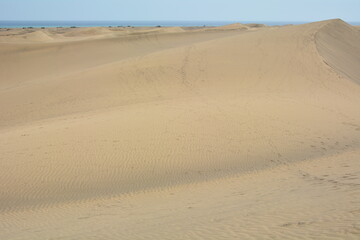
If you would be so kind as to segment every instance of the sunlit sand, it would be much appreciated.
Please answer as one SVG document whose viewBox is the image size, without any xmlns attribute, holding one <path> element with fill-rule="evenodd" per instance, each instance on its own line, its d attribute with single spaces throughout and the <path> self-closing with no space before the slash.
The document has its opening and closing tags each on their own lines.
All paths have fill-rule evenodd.
<svg viewBox="0 0 360 240">
<path fill-rule="evenodd" d="M 338 19 L 294 26 L 274 26 L 235 24 L 221 27 L 189 28 L 65 28 L 0 30 L 0 239 L 285 239 L 358 239 L 360 235 L 360 161 L 360 30 Z"/>
</svg>

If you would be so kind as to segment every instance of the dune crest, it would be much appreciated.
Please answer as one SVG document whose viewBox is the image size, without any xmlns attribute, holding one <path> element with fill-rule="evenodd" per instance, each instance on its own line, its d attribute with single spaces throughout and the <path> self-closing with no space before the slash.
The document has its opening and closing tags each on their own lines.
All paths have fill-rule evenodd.
<svg viewBox="0 0 360 240">
<path fill-rule="evenodd" d="M 54 40 L 55 39 L 46 32 L 47 31 L 41 30 L 14 30 L 14 33 L 9 33 L 5 32 L 1 34 L 0 35 L 0 43 L 5 42 L 9 43 L 13 42 L 16 43 L 22 42 L 33 43 L 50 42 Z"/>
<path fill-rule="evenodd" d="M 211 28 L 211 30 L 245 30 L 249 29 L 249 27 L 243 24 L 239 23 L 233 23 L 235 24 L 231 24 L 223 26 Z"/>
<path fill-rule="evenodd" d="M 319 53 L 323 56 L 324 60 L 327 64 L 333 68 L 340 74 L 350 79 L 359 84 L 360 84 L 360 69 L 359 65 L 360 59 L 360 32 L 354 27 L 350 25 L 339 19 L 335 20 L 330 20 L 325 26 L 321 28 L 317 34 L 316 38 L 316 42 L 318 47 Z"/>
<path fill-rule="evenodd" d="M 49 36 L 49 35 L 42 31 L 36 31 L 25 35 L 24 38 L 29 41 L 39 42 L 43 42 L 52 41 L 53 39 L 53 38 Z"/>
</svg>

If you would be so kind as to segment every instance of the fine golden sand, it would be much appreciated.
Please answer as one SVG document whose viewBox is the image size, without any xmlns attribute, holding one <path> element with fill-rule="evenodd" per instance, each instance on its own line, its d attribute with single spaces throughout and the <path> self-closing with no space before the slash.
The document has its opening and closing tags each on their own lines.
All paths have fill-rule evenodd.
<svg viewBox="0 0 360 240">
<path fill-rule="evenodd" d="M 254 24 L 234 24 L 221 27 L 187 28 L 114 28 L 0 29 L 0 239 L 218 239 L 360 239 L 360 30 L 338 19 L 294 26 L 271 27 Z"/>
</svg>

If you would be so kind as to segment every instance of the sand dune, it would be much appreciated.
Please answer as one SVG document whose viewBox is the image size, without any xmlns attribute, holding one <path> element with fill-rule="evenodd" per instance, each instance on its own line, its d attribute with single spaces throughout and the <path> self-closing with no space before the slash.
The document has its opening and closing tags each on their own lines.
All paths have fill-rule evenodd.
<svg viewBox="0 0 360 240">
<path fill-rule="evenodd" d="M 113 32 L 108 28 L 100 27 L 91 27 L 89 28 L 73 28 L 63 34 L 64 36 L 68 37 L 72 37 L 77 36 L 75 37 L 82 36 L 90 36 L 106 34 Z"/>
<path fill-rule="evenodd" d="M 245 26 L 252 28 L 259 28 L 266 27 L 266 25 L 264 24 L 251 23 L 249 24 L 245 24 Z"/>
<path fill-rule="evenodd" d="M 336 21 L 333 21 L 322 28 L 317 35 L 317 45 L 320 53 L 323 57 L 326 63 L 328 64 L 340 74 L 360 84 L 360 70 L 359 66 L 360 58 L 360 35 L 353 26 L 349 25 L 345 23 L 340 20 Z"/>
<path fill-rule="evenodd" d="M 207 30 L 248 30 L 249 28 L 249 27 L 240 23 L 234 23 L 236 24 L 231 24 L 223 26 L 218 27 L 214 27 Z"/>
<path fill-rule="evenodd" d="M 272 239 L 330 239 L 357 239 L 359 235 L 359 199 L 360 91 L 360 32 L 354 27 L 338 19 L 308 24 L 273 28 L 234 24 L 206 31 L 182 28 L 100 29 L 43 30 L 53 41 L 35 42 L 31 41 L 10 43 L 0 39 L 0 160 L 0 239 L 90 239 Z"/>
<path fill-rule="evenodd" d="M 45 42 L 50 41 L 53 39 L 49 35 L 42 31 L 35 31 L 22 35 L 22 36 L 25 41 L 36 42 Z"/>
<path fill-rule="evenodd" d="M 40 30 L 29 29 L 25 30 L 21 29 L 13 29 L 15 30 L 7 31 L 1 31 L 0 34 L 0 43 L 5 42 L 26 42 L 30 43 L 35 42 L 48 42 L 53 40 L 53 39 L 46 31 Z"/>
</svg>

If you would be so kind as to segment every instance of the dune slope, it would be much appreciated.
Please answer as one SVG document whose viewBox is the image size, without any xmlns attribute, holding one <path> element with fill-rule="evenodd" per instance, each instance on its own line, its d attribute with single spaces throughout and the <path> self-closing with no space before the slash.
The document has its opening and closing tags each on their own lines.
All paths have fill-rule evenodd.
<svg viewBox="0 0 360 240">
<path fill-rule="evenodd" d="M 335 20 L 325 26 L 318 32 L 317 37 L 317 43 L 320 54 L 324 57 L 324 61 L 341 74 L 360 84 L 360 70 L 359 66 L 360 58 L 360 48 L 359 44 L 360 40 L 360 33 L 355 27 L 348 24 L 340 20 Z"/>
<path fill-rule="evenodd" d="M 0 67 L 0 144 L 0 229 L 0 239 L 52 238 L 79 239 L 99 238 L 114 239 L 124 238 L 143 239 L 150 236 L 157 239 L 236 238 L 299 238 L 323 238 L 334 237 L 354 239 L 358 236 L 359 204 L 355 201 L 359 194 L 358 164 L 360 136 L 359 36 L 359 31 L 339 20 L 332 20 L 302 25 L 273 28 L 260 28 L 255 31 L 230 31 L 225 26 L 222 31 L 182 32 L 163 31 L 155 34 L 140 32 L 123 36 L 107 35 L 100 39 L 77 40 L 52 43 L 36 43 L 0 44 L 0 58 L 5 64 Z M 248 221 L 249 228 L 241 228 Z M 160 229 L 166 224 L 168 231 Z"/>
</svg>

